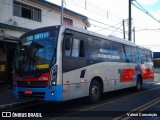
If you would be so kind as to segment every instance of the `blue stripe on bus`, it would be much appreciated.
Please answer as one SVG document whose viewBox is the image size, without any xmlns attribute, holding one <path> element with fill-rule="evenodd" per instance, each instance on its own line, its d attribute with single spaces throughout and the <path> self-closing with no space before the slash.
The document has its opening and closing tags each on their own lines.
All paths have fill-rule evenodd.
<svg viewBox="0 0 160 120">
<path fill-rule="evenodd" d="M 17 86 L 13 86 L 13 97 L 14 95 L 17 99 L 19 97 L 18 94 L 18 90 Z"/>
<path fill-rule="evenodd" d="M 24 92 L 26 90 L 32 90 L 32 92 L 44 92 L 45 93 L 44 100 L 47 101 L 59 101 L 59 102 L 63 100 L 62 98 L 63 94 L 63 89 L 62 85 L 56 85 L 58 86 L 53 86 L 50 88 L 31 88 L 17 87 L 14 88 L 14 93 L 13 93 L 15 97 L 18 97 L 19 99 L 18 91 Z M 50 94 L 53 92 L 53 95 Z"/>
</svg>

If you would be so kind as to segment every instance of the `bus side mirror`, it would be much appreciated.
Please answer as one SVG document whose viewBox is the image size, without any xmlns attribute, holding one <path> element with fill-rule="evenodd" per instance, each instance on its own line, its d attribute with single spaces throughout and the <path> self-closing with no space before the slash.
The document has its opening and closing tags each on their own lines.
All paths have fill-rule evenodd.
<svg viewBox="0 0 160 120">
<path fill-rule="evenodd" d="M 71 45 L 70 47 L 71 43 L 71 39 L 70 38 L 66 38 L 65 41 L 65 50 L 70 50 L 71 48 L 70 49 Z"/>
</svg>

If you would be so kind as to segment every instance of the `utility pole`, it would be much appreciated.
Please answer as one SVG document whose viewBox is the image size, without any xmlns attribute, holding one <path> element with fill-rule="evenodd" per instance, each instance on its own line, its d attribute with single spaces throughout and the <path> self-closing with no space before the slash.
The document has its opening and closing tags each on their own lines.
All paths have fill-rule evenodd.
<svg viewBox="0 0 160 120">
<path fill-rule="evenodd" d="M 123 18 L 123 37 L 125 40 L 125 22 Z"/>
<path fill-rule="evenodd" d="M 63 8 L 64 4 L 63 6 L 64 1 L 62 0 L 61 1 L 61 25 L 63 25 L 64 12 L 64 8 L 63 10 L 64 6 Z"/>
<path fill-rule="evenodd" d="M 135 44 L 135 27 L 133 27 L 133 40 Z"/>
<path fill-rule="evenodd" d="M 132 39 L 132 34 L 131 27 L 132 29 L 131 20 L 132 20 L 131 15 L 131 1 L 133 0 L 129 0 L 129 14 L 128 18 L 129 16 L 128 21 L 129 19 L 128 23 L 129 21 L 128 28 L 128 40 L 131 41 Z"/>
<path fill-rule="evenodd" d="M 87 1 L 85 0 L 85 10 L 87 10 Z"/>
</svg>

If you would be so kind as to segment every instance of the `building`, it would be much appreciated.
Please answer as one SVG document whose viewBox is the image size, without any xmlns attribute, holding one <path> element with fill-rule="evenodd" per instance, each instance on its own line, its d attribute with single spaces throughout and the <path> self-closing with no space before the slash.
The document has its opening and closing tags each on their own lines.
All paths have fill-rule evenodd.
<svg viewBox="0 0 160 120">
<path fill-rule="evenodd" d="M 30 30 L 42 27 L 56 25 L 60 25 L 61 23 L 61 6 L 54 4 L 44 0 L 0 0 L 0 52 L 0 81 L 10 80 L 12 78 L 11 74 L 12 68 L 12 63 L 14 55 L 14 53 L 18 39 L 21 35 Z M 77 27 L 84 29 L 88 28 L 90 25 L 87 17 L 75 12 L 68 9 L 64 8 L 64 25 L 69 25 Z"/>
<path fill-rule="evenodd" d="M 154 52 L 153 55 L 154 69 L 155 73 L 160 73 L 160 52 Z"/>
<path fill-rule="evenodd" d="M 160 68 L 160 52 L 154 52 L 153 55 L 154 64 L 154 68 Z"/>
</svg>

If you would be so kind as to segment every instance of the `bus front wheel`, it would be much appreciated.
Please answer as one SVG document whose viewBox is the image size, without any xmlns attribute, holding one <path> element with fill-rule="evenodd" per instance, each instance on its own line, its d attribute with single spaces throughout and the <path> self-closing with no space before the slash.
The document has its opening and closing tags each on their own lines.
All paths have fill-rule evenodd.
<svg viewBox="0 0 160 120">
<path fill-rule="evenodd" d="M 99 82 L 95 80 L 93 80 L 90 85 L 89 92 L 89 101 L 92 103 L 96 103 L 100 100 L 102 92 L 101 89 Z"/>
</svg>

